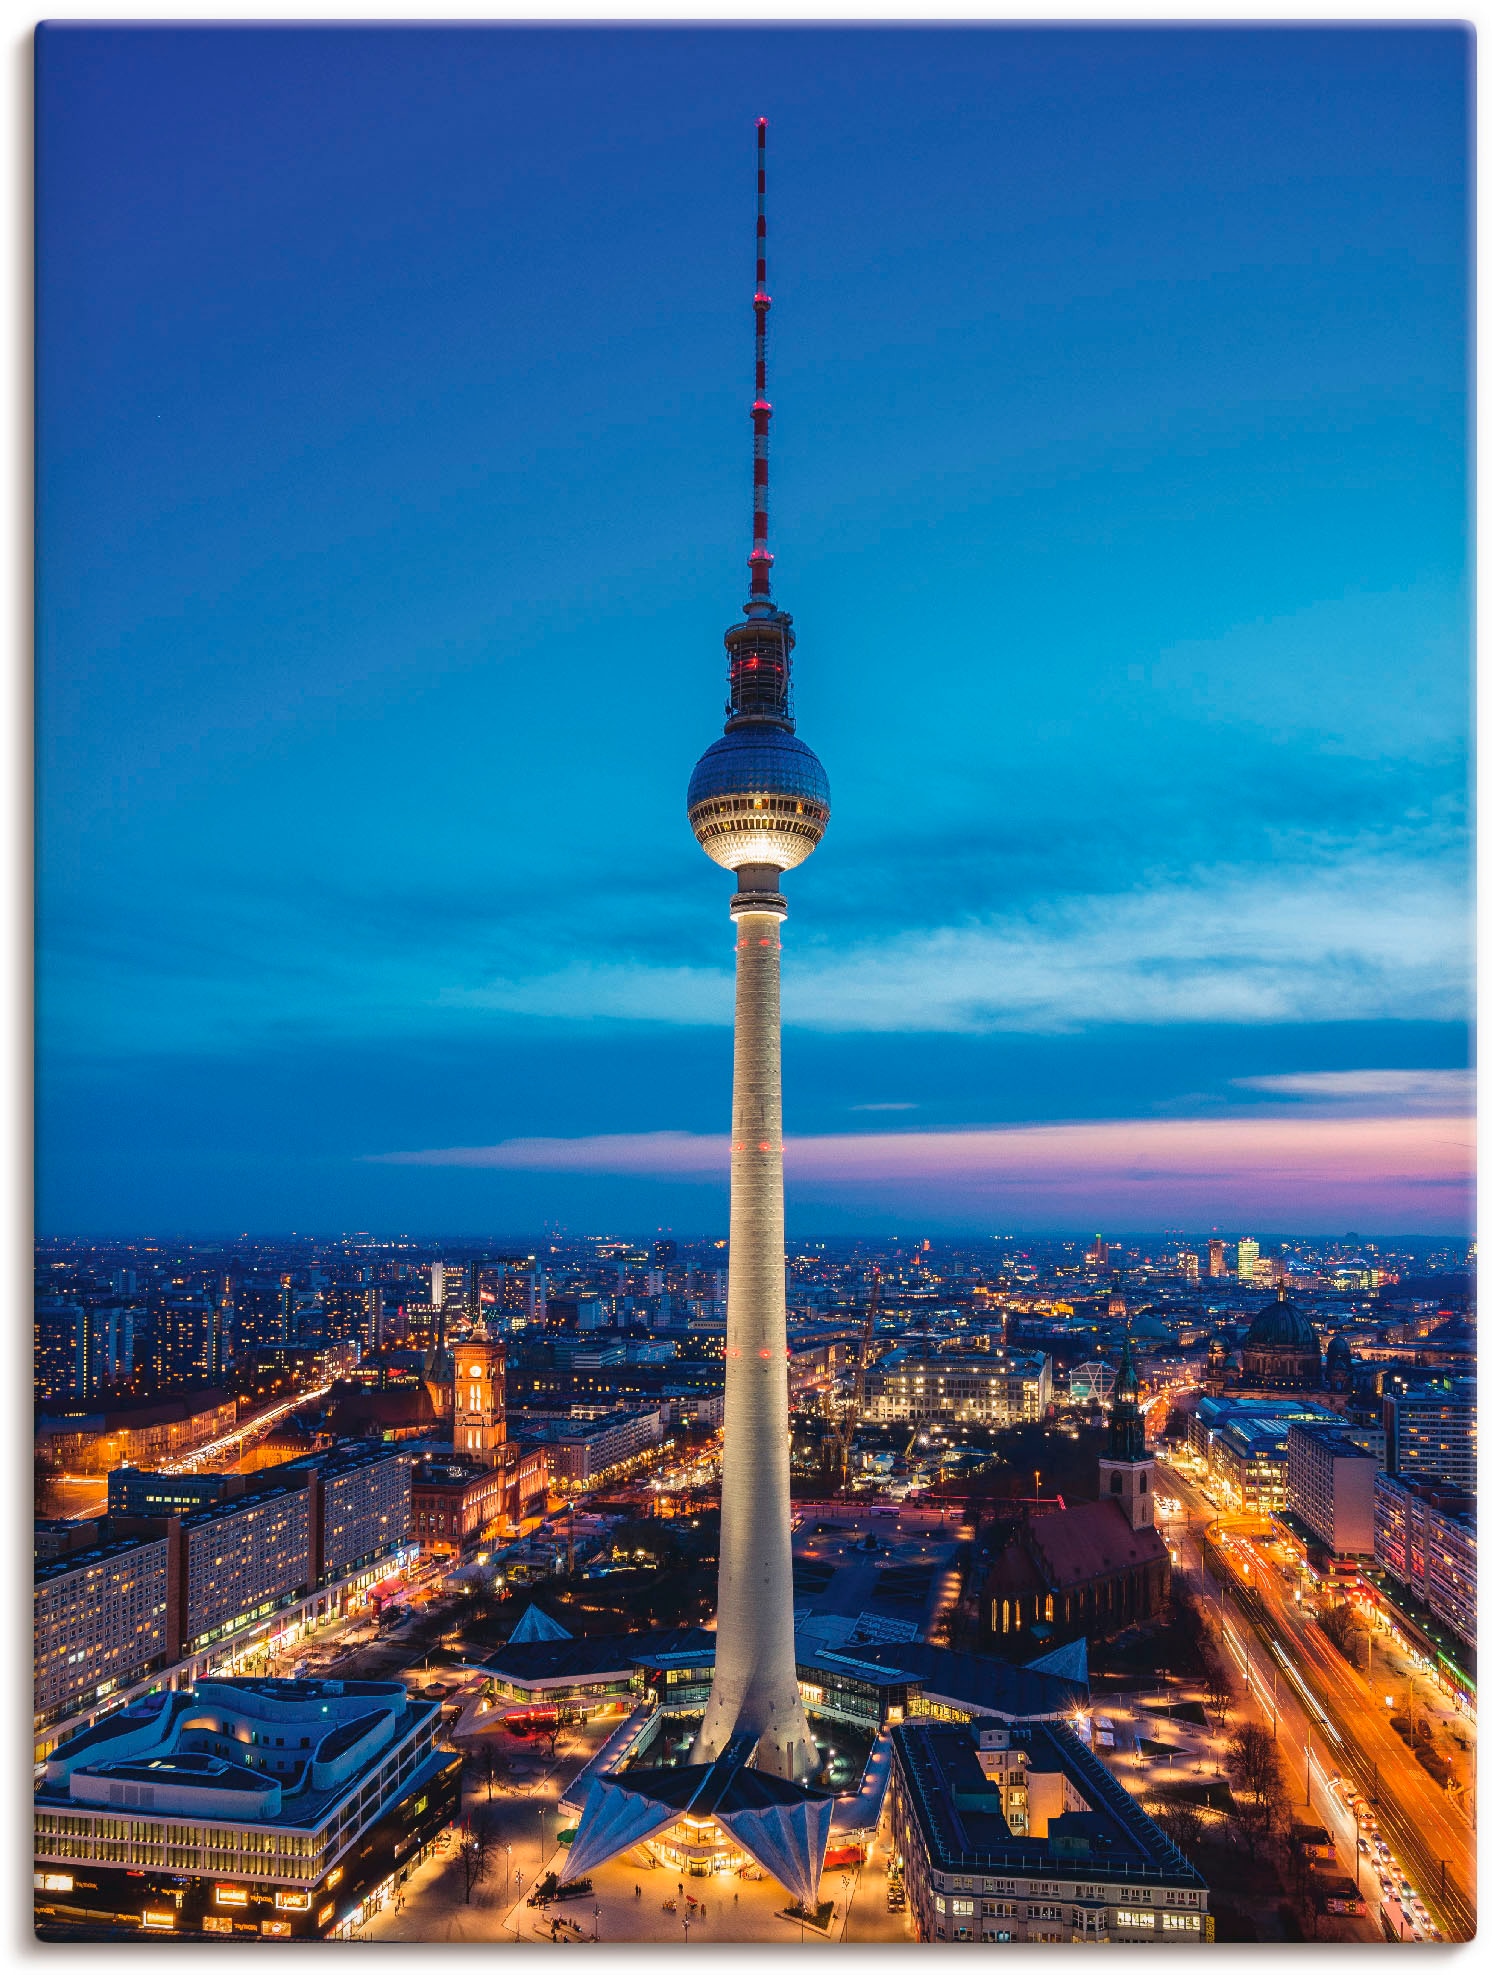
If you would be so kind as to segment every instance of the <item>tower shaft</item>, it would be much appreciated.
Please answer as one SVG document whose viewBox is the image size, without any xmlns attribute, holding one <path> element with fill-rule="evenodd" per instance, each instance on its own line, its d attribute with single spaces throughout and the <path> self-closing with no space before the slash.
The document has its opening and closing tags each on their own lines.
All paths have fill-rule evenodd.
<svg viewBox="0 0 1492 1975">
<path fill-rule="evenodd" d="M 737 936 L 729 1271 L 716 1663 L 711 1694 L 693 1760 L 716 1758 L 735 1733 L 758 1735 L 756 1766 L 787 1780 L 805 1780 L 818 1762 L 797 1682 L 793 1621 L 786 1299 L 782 1161 L 780 1038 L 780 928 L 786 909 L 769 890 L 743 890 L 732 906 Z M 777 873 L 747 869 L 742 883 L 775 879 Z"/>
</svg>

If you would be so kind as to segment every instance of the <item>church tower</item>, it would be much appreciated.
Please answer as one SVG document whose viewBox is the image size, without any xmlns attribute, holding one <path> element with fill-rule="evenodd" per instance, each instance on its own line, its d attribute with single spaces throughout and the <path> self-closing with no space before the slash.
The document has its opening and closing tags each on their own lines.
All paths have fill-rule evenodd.
<svg viewBox="0 0 1492 1975">
<path fill-rule="evenodd" d="M 502 1342 L 490 1337 L 484 1321 L 479 1318 L 468 1338 L 451 1347 L 452 1375 L 454 1392 L 452 1444 L 454 1453 L 494 1466 L 499 1463 L 505 1439 L 505 1351 Z"/>
<path fill-rule="evenodd" d="M 1101 1498 L 1114 1501 L 1123 1511 L 1132 1529 L 1154 1528 L 1154 1463 L 1145 1450 L 1144 1420 L 1138 1404 L 1139 1384 L 1128 1332 L 1113 1393 L 1108 1452 L 1099 1462 L 1099 1487 Z"/>
</svg>

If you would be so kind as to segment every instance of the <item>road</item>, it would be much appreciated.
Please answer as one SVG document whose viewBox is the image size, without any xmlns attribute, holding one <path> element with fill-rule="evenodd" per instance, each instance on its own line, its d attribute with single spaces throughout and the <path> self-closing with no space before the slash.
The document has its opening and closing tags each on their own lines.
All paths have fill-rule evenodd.
<svg viewBox="0 0 1492 1975">
<path fill-rule="evenodd" d="M 1247 1657 L 1247 1677 L 1268 1709 L 1278 1708 L 1280 1724 L 1302 1738 L 1301 1753 L 1314 1754 L 1312 1800 L 1320 1810 L 1325 1775 L 1338 1770 L 1368 1797 L 1383 1833 L 1447 1940 L 1468 1940 L 1475 1934 L 1474 1834 L 1469 1819 L 1428 1776 L 1393 1730 L 1362 1676 L 1350 1666 L 1296 1604 L 1293 1583 L 1287 1583 L 1260 1545 L 1232 1532 L 1263 1527 L 1256 1518 L 1220 1516 L 1196 1487 L 1167 1466 L 1163 1483 L 1190 1511 L 1184 1552 L 1202 1570 L 1204 1531 L 1194 1523 L 1218 1521 L 1224 1542 L 1207 1542 L 1205 1564 L 1233 1638 L 1234 1658 Z M 1355 1832 L 1346 1856 L 1357 1856 Z"/>
<path fill-rule="evenodd" d="M 241 1454 L 244 1443 L 270 1428 L 281 1419 L 330 1392 L 333 1383 L 329 1381 L 320 1387 L 299 1392 L 237 1423 L 232 1431 L 206 1443 L 174 1461 L 163 1463 L 160 1472 L 171 1474 L 190 1472 L 202 1463 L 222 1458 L 231 1447 L 238 1446 Z"/>
</svg>

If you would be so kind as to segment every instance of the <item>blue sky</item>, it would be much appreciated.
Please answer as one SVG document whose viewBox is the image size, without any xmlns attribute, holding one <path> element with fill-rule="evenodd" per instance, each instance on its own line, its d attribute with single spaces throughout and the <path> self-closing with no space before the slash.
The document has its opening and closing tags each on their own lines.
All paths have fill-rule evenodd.
<svg viewBox="0 0 1492 1975">
<path fill-rule="evenodd" d="M 917 1166 L 915 1135 L 1132 1120 L 1313 1117 L 1459 1118 L 1467 1053 L 1467 36 L 1457 30 L 204 30 L 53 27 L 38 41 L 40 1223 L 46 1230 L 720 1228 L 721 1177 L 617 1146 L 642 1134 L 717 1136 L 729 1114 L 730 883 L 698 853 L 682 815 L 689 768 L 720 727 L 724 631 L 746 594 L 753 119 L 771 118 L 775 584 L 796 619 L 798 727 L 829 769 L 835 814 L 822 850 L 792 880 L 783 987 L 789 1136 L 908 1139 L 892 1178 L 821 1164 L 790 1207 L 796 1228 L 1062 1226 L 1138 1212 L 1110 1162 L 1049 1193 Z M 1209 1153 L 1191 1216 L 1433 1231 L 1462 1224 L 1465 1186 L 1389 1136 L 1381 1169 L 1263 1193 Z M 595 1148 L 559 1170 L 510 1147 L 557 1137 Z M 507 1145 L 486 1165 L 432 1156 Z"/>
</svg>

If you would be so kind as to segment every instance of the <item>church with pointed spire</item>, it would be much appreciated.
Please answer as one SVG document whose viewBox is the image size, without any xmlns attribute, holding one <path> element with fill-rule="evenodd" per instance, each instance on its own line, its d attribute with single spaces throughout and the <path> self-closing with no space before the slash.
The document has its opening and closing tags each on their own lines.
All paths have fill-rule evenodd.
<svg viewBox="0 0 1492 1975">
<path fill-rule="evenodd" d="M 982 1597 L 982 1637 L 996 1650 L 1018 1658 L 1077 1638 L 1102 1639 L 1162 1614 L 1170 1594 L 1170 1555 L 1155 1522 L 1155 1464 L 1146 1447 L 1138 1372 L 1127 1333 L 1113 1392 L 1106 1447 L 1097 1464 L 1097 1500 L 1070 1505 L 1028 1504 L 1022 1518 L 1008 1527 L 1006 1539 L 987 1574 Z"/>
<path fill-rule="evenodd" d="M 1133 1530 L 1154 1529 L 1154 1459 L 1146 1453 L 1144 1419 L 1139 1406 L 1139 1380 L 1128 1332 L 1113 1392 L 1107 1453 L 1099 1462 L 1099 1498 L 1121 1506 Z"/>
</svg>

